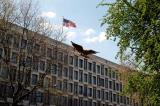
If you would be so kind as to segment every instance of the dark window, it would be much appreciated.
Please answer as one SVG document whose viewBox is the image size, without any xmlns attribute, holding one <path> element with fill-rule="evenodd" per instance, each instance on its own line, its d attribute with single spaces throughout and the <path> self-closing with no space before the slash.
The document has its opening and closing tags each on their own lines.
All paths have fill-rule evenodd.
<svg viewBox="0 0 160 106">
<path fill-rule="evenodd" d="M 96 98 L 96 88 L 94 86 L 93 91 L 93 98 Z"/>
<path fill-rule="evenodd" d="M 77 95 L 78 93 L 78 83 L 76 82 L 74 82 L 74 94 Z"/>
<path fill-rule="evenodd" d="M 82 95 L 83 93 L 83 86 L 79 86 L 79 94 Z"/>
<path fill-rule="evenodd" d="M 34 71 L 38 71 L 38 67 L 39 59 L 36 55 L 34 58 L 33 56 L 33 69 Z M 51 68 L 49 67 L 48 67 L 49 69 Z M 48 64 L 47 63 L 47 65 L 48 65 Z"/>
<path fill-rule="evenodd" d="M 93 84 L 96 85 L 96 76 L 93 76 Z"/>
<path fill-rule="evenodd" d="M 97 86 L 100 86 L 100 76 L 98 74 L 97 79 Z"/>
<path fill-rule="evenodd" d="M 105 92 L 105 96 L 106 100 L 109 100 L 109 96 L 108 92 Z"/>
<path fill-rule="evenodd" d="M 73 56 L 69 56 L 69 64 L 72 65 L 73 65 Z"/>
<path fill-rule="evenodd" d="M 71 92 L 72 94 L 73 90 L 73 84 L 71 83 L 70 82 L 68 86 L 69 90 L 68 88 L 69 92 Z"/>
<path fill-rule="evenodd" d="M 37 84 L 38 78 L 37 80 L 38 76 L 34 74 L 32 74 L 32 83 L 33 85 Z"/>
<path fill-rule="evenodd" d="M 84 85 L 84 96 L 87 96 L 87 85 Z"/>
<path fill-rule="evenodd" d="M 0 71 L 0 76 L 5 79 L 8 79 L 8 71 L 7 67 L 3 66 L 1 70 Z"/>
<path fill-rule="evenodd" d="M 18 55 L 17 53 L 12 52 L 12 55 L 11 62 L 15 64 L 17 63 Z"/>
<path fill-rule="evenodd" d="M 58 61 L 63 62 L 63 54 L 64 53 L 60 52 L 58 54 Z"/>
<path fill-rule="evenodd" d="M 113 90 L 116 90 L 116 84 L 114 79 L 113 82 Z"/>
<path fill-rule="evenodd" d="M 112 89 L 112 81 L 109 81 L 109 88 Z"/>
<path fill-rule="evenodd" d="M 105 88 L 108 88 L 108 78 L 105 78 Z"/>
<path fill-rule="evenodd" d="M 4 49 L 0 48 L 0 59 L 2 59 L 3 55 L 3 50 Z"/>
<path fill-rule="evenodd" d="M 112 102 L 112 91 L 109 91 L 109 101 Z"/>
<path fill-rule="evenodd" d="M 101 97 L 100 90 L 97 90 L 97 98 L 100 99 Z"/>
<path fill-rule="evenodd" d="M 82 68 L 83 68 L 83 60 L 81 59 L 79 59 L 79 67 Z"/>
<path fill-rule="evenodd" d="M 92 88 L 88 88 L 88 96 L 91 97 L 92 97 Z"/>
<path fill-rule="evenodd" d="M 57 83 L 57 88 L 60 90 L 62 90 L 62 81 L 58 80 Z"/>
<path fill-rule="evenodd" d="M 32 63 L 32 58 L 31 57 L 27 57 L 26 60 L 26 67 L 31 67 Z"/>
<path fill-rule="evenodd" d="M 73 80 L 73 67 L 69 67 L 69 79 L 72 80 Z"/>
<path fill-rule="evenodd" d="M 119 91 L 119 83 L 116 83 L 116 90 Z"/>
<path fill-rule="evenodd" d="M 67 64 L 68 64 L 68 55 L 66 54 L 64 54 L 64 63 Z"/>
<path fill-rule="evenodd" d="M 109 78 L 111 78 L 112 74 L 111 68 L 109 68 Z"/>
<path fill-rule="evenodd" d="M 101 75 L 104 75 L 104 65 L 101 64 Z"/>
<path fill-rule="evenodd" d="M 39 63 L 40 67 L 39 65 L 40 69 L 40 70 L 45 71 L 45 62 L 44 61 L 40 61 L 40 65 Z"/>
<path fill-rule="evenodd" d="M 84 69 L 87 70 L 87 63 L 88 63 L 86 58 L 85 60 L 84 58 Z"/>
<path fill-rule="evenodd" d="M 102 88 L 101 93 L 101 97 L 103 101 L 105 98 L 104 88 L 103 90 Z"/>
<path fill-rule="evenodd" d="M 30 39 L 27 44 L 27 49 L 28 53 L 32 53 L 33 45 L 33 43 Z"/>
<path fill-rule="evenodd" d="M 116 102 L 116 94 L 113 94 L 113 102 Z"/>
<path fill-rule="evenodd" d="M 84 74 L 84 82 L 87 82 L 87 78 L 88 76 L 85 72 Z"/>
<path fill-rule="evenodd" d="M 67 91 L 67 80 L 64 80 L 63 83 L 63 91 Z"/>
<path fill-rule="evenodd" d="M 120 82 L 120 90 L 122 93 L 122 82 Z"/>
<path fill-rule="evenodd" d="M 62 77 L 62 70 L 63 68 L 62 64 L 58 64 L 58 76 L 61 77 Z"/>
<path fill-rule="evenodd" d="M 91 84 L 92 84 L 92 73 L 89 73 L 88 78 L 88 83 Z"/>
<path fill-rule="evenodd" d="M 78 67 L 78 56 L 75 55 L 74 58 L 74 66 L 77 67 Z"/>
<path fill-rule="evenodd" d="M 117 103 L 121 102 L 119 100 L 119 94 L 117 94 L 116 98 L 117 96 Z"/>
<path fill-rule="evenodd" d="M 83 82 L 83 70 L 79 70 L 79 81 L 82 82 Z"/>
<path fill-rule="evenodd" d="M 112 71 L 112 78 L 115 78 L 116 75 L 115 71 Z"/>
<path fill-rule="evenodd" d="M 17 49 L 19 48 L 19 37 L 13 37 L 14 43 L 13 42 L 13 47 Z"/>
<path fill-rule="evenodd" d="M 105 76 L 108 76 L 108 68 L 105 68 Z"/>
<path fill-rule="evenodd" d="M 103 88 L 104 86 L 104 79 L 100 78 L 100 84 Z"/>
<path fill-rule="evenodd" d="M 68 68 L 66 67 L 64 67 L 63 73 L 64 77 L 68 77 Z"/>
<path fill-rule="evenodd" d="M 40 45 L 39 44 L 35 44 L 34 49 L 36 53 L 39 53 L 40 47 Z"/>
<path fill-rule="evenodd" d="M 93 72 L 96 73 L 96 62 L 93 62 Z"/>
<path fill-rule="evenodd" d="M 57 74 L 57 65 L 56 64 L 52 64 L 51 67 L 51 71 L 53 74 Z"/>
<path fill-rule="evenodd" d="M 74 79 L 77 80 L 78 80 L 78 71 L 74 71 Z"/>
<path fill-rule="evenodd" d="M 51 48 L 47 48 L 47 57 L 52 58 L 52 49 Z"/>
<path fill-rule="evenodd" d="M 88 70 L 92 71 L 92 63 L 88 62 Z"/>
<path fill-rule="evenodd" d="M 21 41 L 21 48 L 24 49 L 25 49 L 27 44 L 27 40 L 23 39 Z"/>
<path fill-rule="evenodd" d="M 97 73 L 100 74 L 100 67 L 101 66 L 97 65 Z"/>
</svg>

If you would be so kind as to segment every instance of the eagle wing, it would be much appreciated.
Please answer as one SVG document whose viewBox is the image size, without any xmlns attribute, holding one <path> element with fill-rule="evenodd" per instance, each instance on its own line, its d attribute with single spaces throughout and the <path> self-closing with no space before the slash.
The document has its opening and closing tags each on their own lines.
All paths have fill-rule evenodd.
<svg viewBox="0 0 160 106">
<path fill-rule="evenodd" d="M 79 52 L 83 52 L 83 47 L 82 46 L 75 43 L 71 41 L 72 45 L 74 48 L 75 49 Z"/>
</svg>

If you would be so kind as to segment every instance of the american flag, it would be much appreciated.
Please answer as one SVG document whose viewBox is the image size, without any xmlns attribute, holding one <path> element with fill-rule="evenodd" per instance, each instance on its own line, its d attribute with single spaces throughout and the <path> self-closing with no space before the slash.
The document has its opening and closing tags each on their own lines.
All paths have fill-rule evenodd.
<svg viewBox="0 0 160 106">
<path fill-rule="evenodd" d="M 63 26 L 70 28 L 71 27 L 76 28 L 76 24 L 74 22 L 67 19 L 63 18 Z"/>
</svg>

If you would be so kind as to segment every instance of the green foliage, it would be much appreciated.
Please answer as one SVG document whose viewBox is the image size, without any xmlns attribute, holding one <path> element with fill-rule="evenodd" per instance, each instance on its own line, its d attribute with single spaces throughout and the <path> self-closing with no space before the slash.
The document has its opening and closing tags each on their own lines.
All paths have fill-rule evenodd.
<svg viewBox="0 0 160 106">
<path fill-rule="evenodd" d="M 101 25 L 106 25 L 106 34 L 108 39 L 113 38 L 117 39 L 118 45 L 120 49 L 119 50 L 118 55 L 122 61 L 125 57 L 125 53 L 129 51 L 132 55 L 131 56 L 137 62 L 141 62 L 142 63 L 138 64 L 144 68 L 139 72 L 133 73 L 129 75 L 128 82 L 126 85 L 125 91 L 124 92 L 131 95 L 138 95 L 141 105 L 144 106 L 150 105 L 150 104 L 154 106 L 160 106 L 160 51 L 160 1 L 156 0 L 117 0 L 113 3 L 109 4 L 107 3 L 103 0 L 99 5 L 108 7 L 108 9 L 105 15 L 103 16 L 102 20 Z"/>
<path fill-rule="evenodd" d="M 160 2 L 155 0 L 132 0 L 129 2 L 126 0 L 117 0 L 115 3 L 111 4 L 100 3 L 104 6 L 108 6 L 109 8 L 107 12 L 103 17 L 101 25 L 107 25 L 106 31 L 107 35 L 108 39 L 109 38 L 113 37 L 117 39 L 118 37 L 118 45 L 120 48 L 119 52 L 119 56 L 122 60 L 123 54 L 126 50 L 131 50 L 134 54 L 137 61 L 141 60 L 145 65 L 144 70 L 148 69 L 148 68 L 154 71 L 157 71 L 160 67 Z"/>
</svg>

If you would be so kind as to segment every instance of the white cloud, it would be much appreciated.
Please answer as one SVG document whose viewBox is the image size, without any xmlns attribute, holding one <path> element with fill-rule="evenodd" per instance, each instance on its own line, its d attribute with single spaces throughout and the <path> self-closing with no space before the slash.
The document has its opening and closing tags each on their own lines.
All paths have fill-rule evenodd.
<svg viewBox="0 0 160 106">
<path fill-rule="evenodd" d="M 47 11 L 49 12 L 42 12 L 41 16 L 45 17 L 52 18 L 56 17 L 56 13 L 51 11 Z"/>
<path fill-rule="evenodd" d="M 98 36 L 89 36 L 84 39 L 85 42 L 90 43 L 98 42 L 102 42 L 106 39 L 105 32 L 100 32 Z"/>
<path fill-rule="evenodd" d="M 91 36 L 91 34 L 95 34 L 95 30 L 91 28 L 90 28 L 86 30 L 84 34 L 84 35 Z"/>
<path fill-rule="evenodd" d="M 76 32 L 71 31 L 66 33 L 67 36 L 65 37 L 69 40 L 72 40 L 76 38 Z"/>
</svg>

